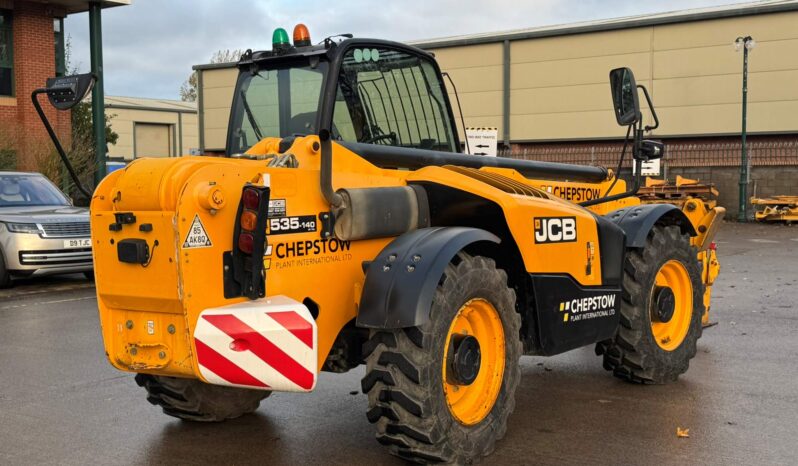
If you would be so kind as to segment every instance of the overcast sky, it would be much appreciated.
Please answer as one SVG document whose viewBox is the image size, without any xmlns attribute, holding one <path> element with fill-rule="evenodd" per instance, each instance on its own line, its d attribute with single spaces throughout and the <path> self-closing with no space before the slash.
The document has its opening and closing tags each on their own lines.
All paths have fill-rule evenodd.
<svg viewBox="0 0 798 466">
<path fill-rule="evenodd" d="M 301 21 L 308 26 L 314 42 L 332 34 L 350 32 L 359 37 L 370 37 L 403 41 L 558 24 L 719 5 L 741 2 L 733 0 L 472 0 L 342 0 L 336 1 L 301 0 L 132 0 L 133 5 L 103 10 L 103 33 L 106 95 L 178 99 L 180 86 L 190 73 L 192 65 L 208 62 L 214 51 L 221 49 L 270 49 L 272 30 L 283 26 L 290 34 L 295 24 Z M 86 72 L 89 68 L 88 13 L 69 16 L 64 26 L 72 45 L 72 65 Z"/>
</svg>

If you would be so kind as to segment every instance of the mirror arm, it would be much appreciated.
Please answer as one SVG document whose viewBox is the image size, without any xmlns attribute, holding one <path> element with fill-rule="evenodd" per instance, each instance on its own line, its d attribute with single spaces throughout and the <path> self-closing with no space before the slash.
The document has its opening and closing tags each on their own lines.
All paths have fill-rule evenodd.
<svg viewBox="0 0 798 466">
<path fill-rule="evenodd" d="M 642 121 L 638 121 L 634 126 L 634 140 L 632 144 L 633 166 L 633 187 L 625 192 L 609 196 L 607 196 L 579 203 L 580 206 L 587 207 L 599 204 L 626 198 L 636 195 L 641 185 L 641 178 L 642 164 L 638 163 L 637 156 L 641 148 L 643 134 Z M 616 181 L 620 173 L 615 173 Z"/>
<path fill-rule="evenodd" d="M 75 185 L 78 189 L 87 199 L 91 199 L 92 195 L 81 183 L 62 146 L 40 105 L 38 99 L 38 94 L 43 94 L 49 92 L 44 87 L 33 91 L 31 95 L 32 102 L 52 141 L 59 155 L 66 167 Z"/>
<path fill-rule="evenodd" d="M 638 88 L 642 89 L 648 105 L 653 117 L 655 122 L 654 126 L 646 126 L 643 130 L 647 132 L 655 129 L 659 127 L 659 120 L 656 112 L 651 98 L 648 92 L 646 87 L 642 85 L 637 85 Z"/>
</svg>

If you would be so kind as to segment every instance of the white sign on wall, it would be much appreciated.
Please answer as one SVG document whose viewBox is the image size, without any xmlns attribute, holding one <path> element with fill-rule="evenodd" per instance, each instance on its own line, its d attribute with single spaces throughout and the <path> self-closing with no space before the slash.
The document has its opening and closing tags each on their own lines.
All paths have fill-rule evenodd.
<svg viewBox="0 0 798 466">
<path fill-rule="evenodd" d="M 469 154 L 496 157 L 497 153 L 498 129 L 496 128 L 466 128 L 467 148 Z"/>
<path fill-rule="evenodd" d="M 641 176 L 659 176 L 661 173 L 661 158 L 653 160 L 642 162 L 641 167 Z M 634 163 L 637 164 L 637 161 Z"/>
</svg>

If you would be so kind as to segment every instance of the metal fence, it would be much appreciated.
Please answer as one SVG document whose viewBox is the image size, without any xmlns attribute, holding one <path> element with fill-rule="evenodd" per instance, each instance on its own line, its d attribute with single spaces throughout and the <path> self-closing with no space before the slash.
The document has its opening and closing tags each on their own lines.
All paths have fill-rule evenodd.
<svg viewBox="0 0 798 466">
<path fill-rule="evenodd" d="M 517 145 L 499 150 L 499 155 L 513 158 L 532 160 L 612 167 L 617 166 L 623 144 L 613 143 L 592 145 L 582 144 L 578 145 L 562 146 L 543 145 L 539 146 L 525 146 Z M 716 167 L 739 166 L 741 161 L 741 143 L 679 143 L 669 144 L 665 141 L 666 149 L 663 161 L 668 167 Z M 779 142 L 767 141 L 765 142 L 749 142 L 747 146 L 750 166 L 798 166 L 798 141 L 785 141 Z M 624 168 L 631 168 L 631 156 L 628 148 Z"/>
</svg>

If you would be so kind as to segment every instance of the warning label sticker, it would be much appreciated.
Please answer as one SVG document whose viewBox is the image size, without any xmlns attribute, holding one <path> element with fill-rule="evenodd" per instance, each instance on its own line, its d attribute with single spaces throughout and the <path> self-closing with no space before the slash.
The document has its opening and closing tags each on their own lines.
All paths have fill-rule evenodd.
<svg viewBox="0 0 798 466">
<path fill-rule="evenodd" d="M 268 213 L 267 217 L 271 218 L 274 217 L 282 217 L 286 216 L 286 199 L 270 199 L 268 207 Z"/>
<path fill-rule="evenodd" d="M 212 246 L 211 241 L 197 213 L 194 218 L 185 240 L 181 248 L 203 248 Z"/>
</svg>

